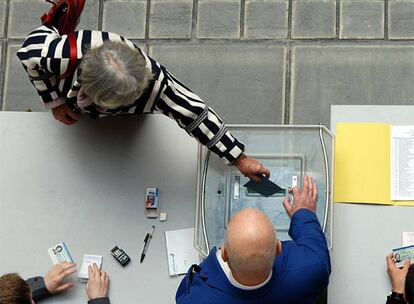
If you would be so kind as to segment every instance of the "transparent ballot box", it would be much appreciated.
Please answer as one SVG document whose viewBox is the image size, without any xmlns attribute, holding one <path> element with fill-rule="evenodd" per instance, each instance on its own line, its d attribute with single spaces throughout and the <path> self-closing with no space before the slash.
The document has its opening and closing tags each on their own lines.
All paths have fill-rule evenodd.
<svg viewBox="0 0 414 304">
<path fill-rule="evenodd" d="M 236 167 L 227 165 L 215 155 L 200 144 L 198 154 L 197 201 L 194 245 L 202 256 L 206 256 L 214 246 L 219 246 L 223 243 L 228 221 L 233 214 L 244 208 L 257 208 L 267 214 L 274 224 L 277 231 L 277 237 L 281 240 L 290 240 L 288 233 L 290 220 L 282 204 L 284 198 L 288 193 L 287 189 L 295 185 L 302 187 L 303 175 L 308 175 L 314 178 L 318 188 L 317 215 L 328 242 L 328 246 L 331 247 L 332 207 L 333 148 L 334 140 L 332 133 L 323 125 L 311 126 L 277 125 L 228 125 L 230 132 L 246 146 L 246 154 L 261 161 L 271 172 L 270 180 L 284 189 L 279 193 L 266 197 L 252 191 L 243 186 L 250 180 L 243 176 Z"/>
</svg>

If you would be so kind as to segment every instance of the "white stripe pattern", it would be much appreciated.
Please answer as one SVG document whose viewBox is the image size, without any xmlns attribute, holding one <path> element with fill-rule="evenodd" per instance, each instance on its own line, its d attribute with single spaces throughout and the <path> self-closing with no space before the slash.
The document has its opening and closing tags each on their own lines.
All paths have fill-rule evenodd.
<svg viewBox="0 0 414 304">
<path fill-rule="evenodd" d="M 102 45 L 106 37 L 113 41 L 124 41 L 129 47 L 140 50 L 145 59 L 147 67 L 154 76 L 147 92 L 132 105 L 128 107 L 113 110 L 103 109 L 89 103 L 83 108 L 77 104 L 77 97 L 82 84 L 77 81 L 77 69 L 73 78 L 60 79 L 57 87 L 57 76 L 61 75 L 66 71 L 69 61 L 69 51 L 64 52 L 67 56 L 63 56 L 63 50 L 67 39 L 66 35 L 60 36 L 58 32 L 53 28 L 43 26 L 35 30 L 44 32 L 29 34 L 26 47 L 20 49 L 17 54 L 26 69 L 29 76 L 34 77 L 40 76 L 37 69 L 42 69 L 49 75 L 47 80 L 32 79 L 33 84 L 44 102 L 52 107 L 60 104 L 63 99 L 75 110 L 89 114 L 94 117 L 99 117 L 109 115 L 118 115 L 148 113 L 158 111 L 176 121 L 180 127 L 184 129 L 201 143 L 209 148 L 227 163 L 232 163 L 244 151 L 244 146 L 228 132 L 226 127 L 216 113 L 204 103 L 201 98 L 183 85 L 171 74 L 167 70 L 128 40 L 116 34 L 97 31 L 77 31 L 77 47 L 78 59 L 82 59 L 84 50 Z M 29 38 L 40 37 L 32 40 L 37 43 L 30 44 Z M 40 43 L 42 36 L 46 38 L 44 43 Z M 60 66 L 60 71 L 54 70 Z M 57 99 L 61 102 L 53 102 Z M 47 56 L 53 54 L 51 58 Z"/>
<path fill-rule="evenodd" d="M 81 59 L 83 55 L 82 52 L 82 43 L 83 35 L 83 31 L 79 31 L 78 34 L 76 41 L 77 41 L 77 58 L 80 59 Z"/>
</svg>

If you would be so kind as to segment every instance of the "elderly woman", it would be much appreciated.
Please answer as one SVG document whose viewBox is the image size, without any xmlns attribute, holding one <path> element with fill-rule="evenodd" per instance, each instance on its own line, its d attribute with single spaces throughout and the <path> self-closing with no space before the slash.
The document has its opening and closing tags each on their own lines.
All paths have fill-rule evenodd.
<svg viewBox="0 0 414 304">
<path fill-rule="evenodd" d="M 53 26 L 41 26 L 29 34 L 22 47 L 17 54 L 46 107 L 51 110 L 55 118 L 65 124 L 70 125 L 76 122 L 80 117 L 79 113 L 86 113 L 93 117 L 160 112 L 175 120 L 179 126 L 230 165 L 236 165 L 244 175 L 257 181 L 260 174 L 269 176 L 271 172 L 258 161 L 244 154 L 244 145 L 231 135 L 218 115 L 204 103 L 202 99 L 185 86 L 166 69 L 130 41 L 117 34 L 99 31 L 83 30 L 75 32 L 77 47 L 77 68 L 73 74 L 61 79 L 68 69 L 70 58 L 70 42 L 67 35 L 60 35 Z"/>
</svg>

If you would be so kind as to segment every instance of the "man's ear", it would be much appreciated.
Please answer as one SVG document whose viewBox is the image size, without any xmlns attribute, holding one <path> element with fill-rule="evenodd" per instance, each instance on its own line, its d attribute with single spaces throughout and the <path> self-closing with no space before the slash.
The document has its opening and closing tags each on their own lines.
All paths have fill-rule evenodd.
<svg viewBox="0 0 414 304">
<path fill-rule="evenodd" d="M 277 240 L 276 245 L 276 256 L 279 256 L 282 252 L 282 244 L 280 240 Z"/>
<path fill-rule="evenodd" d="M 226 248 L 225 249 L 224 244 L 221 248 L 221 256 L 224 262 L 228 262 L 228 254 Z"/>
</svg>

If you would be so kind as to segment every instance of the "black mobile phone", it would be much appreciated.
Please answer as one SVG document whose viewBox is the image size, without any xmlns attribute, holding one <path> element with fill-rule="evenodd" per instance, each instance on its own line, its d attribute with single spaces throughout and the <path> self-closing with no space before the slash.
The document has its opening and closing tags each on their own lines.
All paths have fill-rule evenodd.
<svg viewBox="0 0 414 304">
<path fill-rule="evenodd" d="M 111 253 L 114 257 L 122 266 L 126 266 L 130 261 L 131 260 L 129 256 L 126 253 L 126 252 L 117 246 L 115 246 L 112 250 L 111 248 Z"/>
</svg>

